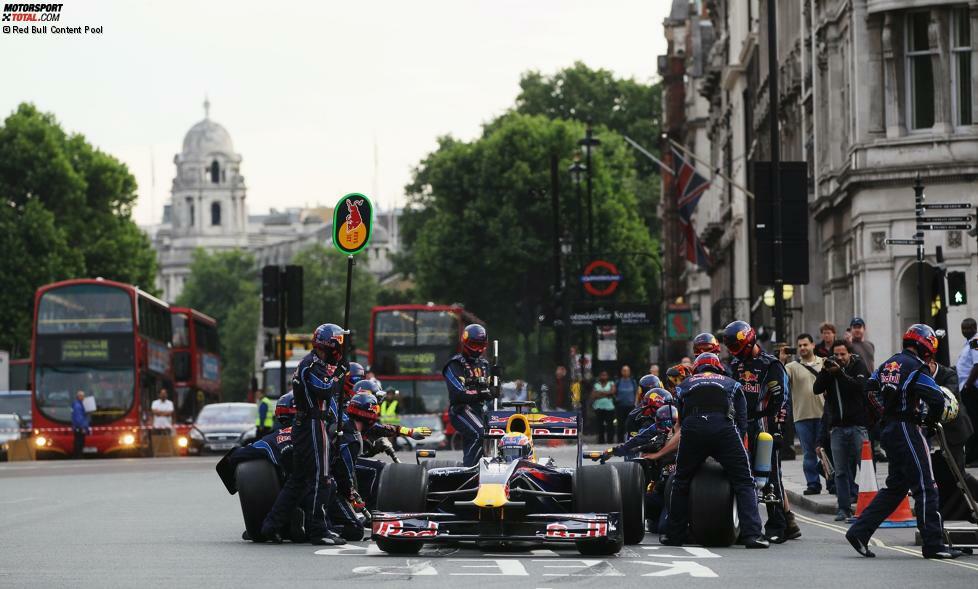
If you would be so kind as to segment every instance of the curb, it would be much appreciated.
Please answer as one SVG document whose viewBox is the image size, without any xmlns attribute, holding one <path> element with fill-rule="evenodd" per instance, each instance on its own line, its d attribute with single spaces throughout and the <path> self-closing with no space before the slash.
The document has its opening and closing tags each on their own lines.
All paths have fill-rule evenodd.
<svg viewBox="0 0 978 589">
<path fill-rule="evenodd" d="M 796 506 L 813 513 L 827 515 L 834 515 L 837 510 L 835 505 L 830 505 L 822 504 L 811 499 L 801 493 L 786 489 L 785 492 L 792 506 Z"/>
</svg>

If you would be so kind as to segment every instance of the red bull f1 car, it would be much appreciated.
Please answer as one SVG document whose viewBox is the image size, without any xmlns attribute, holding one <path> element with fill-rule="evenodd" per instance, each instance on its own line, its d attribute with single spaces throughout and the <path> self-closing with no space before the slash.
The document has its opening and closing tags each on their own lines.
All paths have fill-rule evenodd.
<svg viewBox="0 0 978 589">
<path fill-rule="evenodd" d="M 640 543 L 644 535 L 644 485 L 642 468 L 633 462 L 583 466 L 581 462 L 581 415 L 569 412 L 525 413 L 531 402 L 503 403 L 505 410 L 488 412 L 485 425 L 486 456 L 476 465 L 469 467 L 447 465 L 442 461 L 419 464 L 394 464 L 383 470 L 372 525 L 372 536 L 380 550 L 393 554 L 416 554 L 425 543 L 473 542 L 483 547 L 516 546 L 550 543 L 573 543 L 583 555 L 605 555 L 617 553 L 625 543 Z M 577 468 L 559 467 L 550 459 L 536 456 L 533 441 L 556 439 L 577 441 Z"/>
</svg>

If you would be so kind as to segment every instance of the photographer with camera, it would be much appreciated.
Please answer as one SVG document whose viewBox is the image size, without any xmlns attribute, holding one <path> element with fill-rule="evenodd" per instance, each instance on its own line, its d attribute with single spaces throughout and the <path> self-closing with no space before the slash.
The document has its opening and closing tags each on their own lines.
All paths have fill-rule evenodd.
<svg viewBox="0 0 978 589">
<path fill-rule="evenodd" d="M 488 337 L 485 328 L 477 324 L 471 324 L 464 329 L 461 338 L 462 352 L 453 356 L 443 368 L 443 372 L 448 390 L 450 403 L 449 414 L 451 422 L 462 437 L 463 447 L 463 464 L 467 467 L 478 463 L 483 454 L 484 416 L 484 406 L 487 401 L 492 399 L 494 394 L 490 385 L 491 373 L 489 363 L 482 356 L 488 345 Z"/>
<path fill-rule="evenodd" d="M 864 363 L 858 356 L 851 353 L 851 345 L 843 340 L 836 340 L 832 345 L 833 356 L 824 360 L 823 368 L 814 381 L 813 392 L 817 395 L 824 395 L 824 408 L 830 433 L 831 448 L 835 471 L 835 484 L 838 509 L 835 521 L 842 521 L 852 516 L 851 503 L 858 495 L 858 488 L 855 483 L 855 474 L 860 460 L 863 441 L 868 439 L 867 427 L 869 426 L 864 389 L 866 380 L 870 375 Z"/>
</svg>

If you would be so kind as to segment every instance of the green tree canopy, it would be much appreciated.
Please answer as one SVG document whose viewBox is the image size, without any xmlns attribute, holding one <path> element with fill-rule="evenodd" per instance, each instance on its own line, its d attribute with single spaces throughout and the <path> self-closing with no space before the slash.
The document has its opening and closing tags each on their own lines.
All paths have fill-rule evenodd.
<svg viewBox="0 0 978 589">
<path fill-rule="evenodd" d="M 31 104 L 24 103 L 5 119 L 0 130 L 0 233 L 6 247 L 0 273 L 5 289 L 2 296 L 20 303 L 0 306 L 0 346 L 12 350 L 19 355 L 26 351 L 30 335 L 31 302 L 25 309 L 22 301 L 32 301 L 33 292 L 43 284 L 62 279 L 82 277 L 99 277 L 137 285 L 153 292 L 156 267 L 155 256 L 148 239 L 131 219 L 131 210 L 136 198 L 136 181 L 125 164 L 93 147 L 81 134 L 66 134 L 52 114 L 41 112 Z M 12 252 L 24 252 L 16 258 Z"/>
<path fill-rule="evenodd" d="M 314 245 L 298 253 L 291 263 L 303 266 L 303 302 L 305 323 L 302 330 L 310 333 L 319 325 L 327 322 L 342 325 L 344 320 L 347 264 L 347 257 L 333 249 L 322 245 Z M 351 305 L 351 325 L 354 332 L 354 344 L 358 349 L 366 350 L 368 346 L 370 314 L 371 308 L 376 304 L 378 289 L 376 279 L 362 266 L 354 266 Z"/>
<path fill-rule="evenodd" d="M 212 253 L 199 249 L 194 252 L 189 276 L 176 304 L 199 310 L 217 319 L 223 368 L 222 375 L 222 387 L 225 398 L 229 400 L 241 400 L 245 398 L 255 366 L 255 350 L 259 320 L 260 298 L 254 257 L 240 250 Z"/>
</svg>

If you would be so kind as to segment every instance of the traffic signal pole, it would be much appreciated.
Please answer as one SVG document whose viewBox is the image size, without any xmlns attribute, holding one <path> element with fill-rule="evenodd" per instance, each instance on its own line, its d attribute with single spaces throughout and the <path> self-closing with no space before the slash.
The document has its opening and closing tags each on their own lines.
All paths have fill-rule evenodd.
<svg viewBox="0 0 978 589">
<path fill-rule="evenodd" d="M 770 181 L 773 209 L 773 254 L 775 335 L 780 341 L 785 341 L 785 308 L 783 291 L 784 283 L 783 248 L 782 197 L 780 183 L 780 141 L 778 125 L 778 105 L 779 99 L 778 76 L 777 39 L 776 0 L 768 0 L 767 6 L 769 114 L 770 147 L 771 151 Z"/>
</svg>

